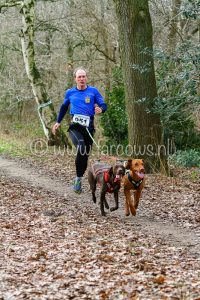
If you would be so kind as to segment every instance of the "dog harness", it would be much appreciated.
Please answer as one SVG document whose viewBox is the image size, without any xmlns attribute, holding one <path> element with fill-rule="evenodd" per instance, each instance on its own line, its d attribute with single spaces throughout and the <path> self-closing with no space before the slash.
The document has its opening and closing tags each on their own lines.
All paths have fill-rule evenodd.
<svg viewBox="0 0 200 300">
<path fill-rule="evenodd" d="M 118 186 L 120 189 L 120 179 L 116 177 L 114 179 L 113 183 L 116 184 L 115 186 L 112 186 L 109 182 L 109 171 L 110 170 L 104 172 L 104 179 L 107 186 L 107 192 L 112 193 L 116 188 L 116 186 Z"/>
<path fill-rule="evenodd" d="M 143 180 L 144 179 L 142 179 L 138 181 L 134 181 L 130 174 L 129 170 L 127 173 L 129 181 L 131 182 L 135 189 L 138 189 Z"/>
<path fill-rule="evenodd" d="M 103 167 L 102 167 L 96 170 L 93 168 L 92 167 L 93 175 L 96 176 L 97 176 L 101 174 L 102 173 L 106 173 L 107 172 L 108 174 L 110 167 L 106 166 L 105 166 Z"/>
<path fill-rule="evenodd" d="M 93 174 L 95 177 L 103 173 L 103 177 L 106 184 L 107 188 L 106 192 L 113 193 L 116 188 L 120 189 L 120 177 L 119 179 L 117 174 L 116 177 L 115 176 L 113 182 L 110 183 L 109 181 L 110 177 L 109 170 L 110 172 L 110 166 L 104 166 L 95 170 L 93 166 L 92 170 Z"/>
</svg>

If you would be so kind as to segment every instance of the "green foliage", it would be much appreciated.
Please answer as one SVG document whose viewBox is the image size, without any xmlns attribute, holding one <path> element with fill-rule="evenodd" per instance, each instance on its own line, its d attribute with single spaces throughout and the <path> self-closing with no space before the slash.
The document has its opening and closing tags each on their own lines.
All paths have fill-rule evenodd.
<svg viewBox="0 0 200 300">
<path fill-rule="evenodd" d="M 196 19 L 199 17 L 199 10 L 200 4 L 200 0 L 183 0 L 182 2 L 181 9 L 182 13 L 185 18 L 189 18 Z"/>
<path fill-rule="evenodd" d="M 0 154 L 4 154 L 13 156 L 17 157 L 21 157 L 25 156 L 28 152 L 28 151 L 25 147 L 13 140 L 13 141 L 4 140 L 1 136 L 0 138 Z"/>
<path fill-rule="evenodd" d="M 102 115 L 101 120 L 101 124 L 104 130 L 104 135 L 108 138 L 107 143 L 109 145 L 116 145 L 120 144 L 125 145 L 128 141 L 128 127 L 126 111 L 125 106 L 125 94 L 124 90 L 123 77 L 120 68 L 115 67 L 113 71 L 112 84 L 112 90 L 108 92 L 107 96 L 106 101 L 108 105 L 108 109 L 105 114 Z"/>
<path fill-rule="evenodd" d="M 198 180 L 200 174 L 200 170 L 192 170 L 190 176 L 190 178 L 194 181 Z"/>
<path fill-rule="evenodd" d="M 158 89 L 158 97 L 154 101 L 150 111 L 159 113 L 164 130 L 164 136 L 165 140 L 173 140 L 176 150 L 182 150 L 198 148 L 200 152 L 200 135 L 195 129 L 197 120 L 194 112 L 199 109 L 200 99 L 198 94 L 199 66 L 200 56 L 199 58 L 200 48 L 194 46 L 189 42 L 181 45 L 176 51 L 174 55 L 169 57 L 164 51 L 158 50 L 154 53 L 155 58 L 157 83 Z M 124 87 L 121 72 L 119 68 L 113 69 L 112 89 L 108 96 L 108 111 L 102 117 L 101 122 L 104 129 L 104 133 L 108 140 L 107 144 L 127 144 L 127 116 L 125 110 L 125 100 Z M 146 98 L 138 101 L 147 102 Z"/>
<path fill-rule="evenodd" d="M 182 151 L 180 150 L 173 154 L 170 158 L 171 162 L 176 164 L 177 165 L 185 167 L 200 167 L 200 151 L 197 151 L 193 149 L 189 149 L 191 150 L 186 150 Z"/>
<path fill-rule="evenodd" d="M 158 96 L 155 100 L 152 110 L 160 114 L 161 119 L 167 138 L 172 138 L 174 141 L 177 149 L 183 149 L 200 147 L 200 136 L 195 129 L 195 115 L 194 113 L 195 109 L 199 107 L 200 103 L 200 99 L 198 93 L 199 52 L 200 48 L 194 47 L 190 42 L 183 44 L 179 47 L 174 55 L 169 57 L 164 51 L 157 51 L 155 54 L 155 59 L 157 67 L 156 70 L 158 90 Z"/>
</svg>

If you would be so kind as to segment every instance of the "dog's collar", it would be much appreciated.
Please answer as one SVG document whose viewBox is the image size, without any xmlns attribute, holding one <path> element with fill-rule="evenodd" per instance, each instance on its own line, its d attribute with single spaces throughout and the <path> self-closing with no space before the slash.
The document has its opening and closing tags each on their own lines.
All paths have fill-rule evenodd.
<svg viewBox="0 0 200 300">
<path fill-rule="evenodd" d="M 139 187 L 143 181 L 143 179 L 142 179 L 138 181 L 134 181 L 132 177 L 131 176 L 129 171 L 127 171 L 128 178 L 130 182 L 131 182 L 135 189 L 138 189 Z"/>
</svg>

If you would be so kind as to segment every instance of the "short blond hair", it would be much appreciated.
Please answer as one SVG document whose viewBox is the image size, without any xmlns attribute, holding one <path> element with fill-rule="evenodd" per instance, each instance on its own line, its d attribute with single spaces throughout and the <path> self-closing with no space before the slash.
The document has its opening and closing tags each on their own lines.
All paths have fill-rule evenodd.
<svg viewBox="0 0 200 300">
<path fill-rule="evenodd" d="M 87 70 L 83 67 L 79 67 L 75 68 L 75 69 L 73 73 L 73 76 L 76 77 L 76 75 L 77 71 L 81 70 L 85 71 L 87 77 Z"/>
</svg>

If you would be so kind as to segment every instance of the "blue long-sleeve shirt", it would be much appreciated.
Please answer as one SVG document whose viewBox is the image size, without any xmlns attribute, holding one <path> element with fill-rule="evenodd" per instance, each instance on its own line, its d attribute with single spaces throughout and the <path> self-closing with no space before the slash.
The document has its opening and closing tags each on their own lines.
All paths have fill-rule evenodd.
<svg viewBox="0 0 200 300">
<path fill-rule="evenodd" d="M 74 114 L 78 114 L 88 116 L 90 116 L 90 126 L 94 125 L 93 124 L 94 117 L 95 113 L 95 104 L 97 104 L 102 110 L 102 112 L 105 112 L 107 108 L 107 104 L 104 101 L 104 99 L 100 93 L 97 88 L 91 86 L 87 86 L 87 88 L 83 90 L 78 90 L 76 86 L 66 91 L 63 103 L 61 106 L 60 111 L 58 115 L 57 122 L 60 123 L 65 115 L 68 109 L 68 108 L 70 104 L 70 113 L 73 117 Z"/>
</svg>

